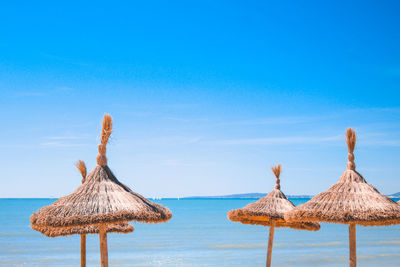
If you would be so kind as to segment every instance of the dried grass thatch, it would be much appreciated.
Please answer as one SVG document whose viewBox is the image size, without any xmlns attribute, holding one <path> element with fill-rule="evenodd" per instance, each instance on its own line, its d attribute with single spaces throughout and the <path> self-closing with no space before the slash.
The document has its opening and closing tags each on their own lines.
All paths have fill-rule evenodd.
<svg viewBox="0 0 400 267">
<path fill-rule="evenodd" d="M 318 223 L 306 222 L 298 223 L 300 222 L 293 222 L 289 224 L 288 222 L 282 222 L 276 221 L 278 222 L 274 222 L 274 227 L 289 227 L 293 229 L 300 230 L 317 231 L 320 229 L 320 225 Z M 271 221 L 264 221 L 254 220 L 242 219 L 238 222 L 244 223 L 242 224 L 257 225 L 265 226 L 269 227 L 272 226 Z"/>
<path fill-rule="evenodd" d="M 275 227 L 290 227 L 296 229 L 312 230 L 315 231 L 320 229 L 320 225 L 317 223 L 309 223 L 289 222 L 285 221 L 284 216 L 286 212 L 290 211 L 295 207 L 293 203 L 287 199 L 280 189 L 280 183 L 279 176 L 280 178 L 281 165 L 272 168 L 274 175 L 275 173 L 276 181 L 275 188 L 266 196 L 253 203 L 251 203 L 242 208 L 229 211 L 227 216 L 231 220 L 241 222 L 245 224 L 261 225 L 266 226 L 271 226 L 272 220 Z"/>
<path fill-rule="evenodd" d="M 65 236 L 77 234 L 83 235 L 88 234 L 95 234 L 99 233 L 99 229 L 98 225 L 78 226 L 66 228 L 62 227 L 43 226 L 35 224 L 31 224 L 31 228 L 40 232 L 45 235 L 49 237 Z M 130 233 L 134 231 L 134 227 L 126 223 L 119 223 L 115 224 L 107 224 L 106 229 L 107 233 Z M 82 183 L 84 183 L 87 174 L 86 170 L 86 166 L 84 162 L 80 160 L 76 165 L 81 174 L 82 178 Z"/>
<path fill-rule="evenodd" d="M 52 237 L 65 236 L 77 234 L 83 235 L 88 234 L 99 234 L 99 229 L 98 225 L 91 225 L 80 227 L 69 227 L 71 228 L 56 227 L 42 226 L 34 224 L 31 224 L 31 228 L 35 230 L 40 232 L 48 237 Z M 124 234 L 133 232 L 134 230 L 133 226 L 127 223 L 122 223 L 118 224 L 108 224 L 106 228 L 106 233 L 124 233 Z"/>
<path fill-rule="evenodd" d="M 97 158 L 98 165 L 95 168 L 87 177 L 84 183 L 75 190 L 72 194 L 62 197 L 52 204 L 42 208 L 31 216 L 31 223 L 41 226 L 62 227 L 82 226 L 103 223 L 119 223 L 133 220 L 141 222 L 152 223 L 164 222 L 168 220 L 172 217 L 171 211 L 161 205 L 153 203 L 142 196 L 134 192 L 126 186 L 118 181 L 107 165 L 106 150 L 106 145 L 109 137 L 112 131 L 112 120 L 110 115 L 105 115 L 103 123 L 101 141 Z"/>
<path fill-rule="evenodd" d="M 285 218 L 288 221 L 328 222 L 329 223 L 356 224 L 367 226 L 383 225 L 400 224 L 400 206 L 392 200 L 379 192 L 376 188 L 368 184 L 364 178 L 355 170 L 354 157 L 353 152 L 355 147 L 356 139 L 355 131 L 349 128 L 346 133 L 346 139 L 349 153 L 348 158 L 347 169 L 342 175 L 338 182 L 326 191 L 317 195 L 307 202 L 286 213 Z"/>
</svg>

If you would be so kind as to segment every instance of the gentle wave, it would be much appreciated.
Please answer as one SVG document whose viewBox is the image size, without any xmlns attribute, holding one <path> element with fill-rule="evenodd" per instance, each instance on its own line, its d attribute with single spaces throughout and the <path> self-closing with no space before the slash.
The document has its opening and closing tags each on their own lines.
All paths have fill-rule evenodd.
<svg viewBox="0 0 400 267">
<path fill-rule="evenodd" d="M 265 260 L 268 235 L 268 228 L 253 226 L 245 226 L 228 220 L 225 215 L 229 210 L 245 206 L 254 200 L 210 200 L 163 200 L 158 202 L 169 207 L 174 214 L 173 219 L 163 224 L 135 224 L 135 233 L 126 235 L 110 234 L 108 238 L 110 265 L 125 267 L 134 265 L 150 267 L 163 266 L 189 267 L 198 266 L 228 266 L 232 267 L 251 266 L 265 266 Z M 5 201 L 0 199 L 0 214 L 12 218 L 12 222 L 4 220 L 0 220 L 0 266 L 10 267 L 23 266 L 35 267 L 79 266 L 80 258 L 80 236 L 48 238 L 29 228 L 29 216 L 44 205 L 50 204 L 54 200 L 9 200 Z M 274 241 L 273 264 L 277 266 L 316 267 L 327 267 L 348 266 L 348 234 L 344 225 L 324 224 L 322 229 L 316 232 L 298 231 L 281 228 Z M 368 227 L 360 229 L 357 236 L 357 254 L 360 266 L 369 267 L 383 266 L 392 267 L 400 267 L 400 225 L 376 228 Z M 87 266 L 99 266 L 99 235 L 87 235 Z M 295 201 L 298 206 L 307 200 L 300 199 Z"/>
<path fill-rule="evenodd" d="M 267 247 L 265 246 L 267 245 L 259 243 L 261 244 L 227 244 L 213 245 L 209 247 L 214 248 L 223 248 L 221 249 L 232 248 L 245 249 L 254 248 L 258 248 Z"/>
<path fill-rule="evenodd" d="M 275 247 L 287 248 L 294 247 L 329 247 L 342 246 L 346 244 L 343 242 L 325 242 L 323 243 L 304 243 L 284 244 L 280 244 L 278 243 L 273 246 Z M 211 248 L 223 248 L 221 249 L 232 248 L 244 249 L 251 248 L 263 248 L 267 246 L 266 243 L 258 243 L 254 244 L 224 244 L 212 245 Z"/>
<path fill-rule="evenodd" d="M 380 241 L 375 243 L 373 243 L 377 245 L 388 244 L 400 245 L 400 239 L 399 241 L 395 240 L 397 241 Z"/>
<path fill-rule="evenodd" d="M 345 245 L 344 242 L 323 242 L 321 243 L 302 243 L 284 244 L 276 244 L 275 247 L 289 248 L 292 247 L 329 247 L 340 246 Z"/>
<path fill-rule="evenodd" d="M 31 233 L 27 232 L 29 233 L 0 233 L 0 237 L 32 237 L 39 236 L 35 233 Z"/>
</svg>

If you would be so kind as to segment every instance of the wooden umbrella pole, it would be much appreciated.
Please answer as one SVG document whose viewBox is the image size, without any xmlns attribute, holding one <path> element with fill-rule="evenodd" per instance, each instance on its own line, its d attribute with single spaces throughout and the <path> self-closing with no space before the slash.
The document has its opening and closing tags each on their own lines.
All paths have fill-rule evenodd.
<svg viewBox="0 0 400 267">
<path fill-rule="evenodd" d="M 271 220 L 271 224 L 269 232 L 268 247 L 267 255 L 267 259 L 266 266 L 269 267 L 271 266 L 272 252 L 273 243 L 274 233 L 275 224 L 274 220 Z"/>
<path fill-rule="evenodd" d="M 350 267 L 356 267 L 357 263 L 356 252 L 356 225 L 352 223 L 353 224 L 349 224 L 349 241 L 350 259 Z"/>
<path fill-rule="evenodd" d="M 81 267 L 86 267 L 86 236 L 87 235 L 83 234 L 81 236 Z"/>
<path fill-rule="evenodd" d="M 100 244 L 101 263 L 101 267 L 108 267 L 108 257 L 107 242 L 107 238 L 106 225 L 104 224 L 100 224 L 99 226 Z"/>
</svg>

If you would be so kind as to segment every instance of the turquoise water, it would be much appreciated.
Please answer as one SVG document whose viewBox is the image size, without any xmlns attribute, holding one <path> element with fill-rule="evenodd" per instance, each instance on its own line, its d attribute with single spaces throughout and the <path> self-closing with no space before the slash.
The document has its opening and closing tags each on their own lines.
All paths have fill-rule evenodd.
<svg viewBox="0 0 400 267">
<path fill-rule="evenodd" d="M 242 207 L 254 199 L 166 199 L 158 202 L 170 208 L 174 216 L 169 222 L 161 224 L 134 224 L 135 230 L 132 234 L 108 234 L 110 266 L 265 266 L 266 250 L 268 228 L 231 222 L 226 217 L 226 213 L 231 209 Z M 55 199 L 0 199 L 0 266 L 80 266 L 80 236 L 48 238 L 29 228 L 29 215 L 41 207 L 52 203 Z M 345 225 L 323 224 L 321 230 L 317 232 L 300 231 L 283 228 L 276 228 L 272 261 L 273 266 L 348 266 L 348 229 Z M 378 227 L 361 227 L 357 228 L 357 253 L 359 266 L 400 266 L 400 226 Z M 89 235 L 87 241 L 87 266 L 99 266 L 99 247 L 97 235 Z M 297 206 L 308 199 L 291 199 Z"/>
</svg>

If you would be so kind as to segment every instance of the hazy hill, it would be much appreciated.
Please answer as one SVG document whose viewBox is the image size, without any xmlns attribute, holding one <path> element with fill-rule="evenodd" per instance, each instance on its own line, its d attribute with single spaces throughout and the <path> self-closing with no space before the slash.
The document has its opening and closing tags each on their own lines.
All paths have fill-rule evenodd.
<svg viewBox="0 0 400 267">
<path fill-rule="evenodd" d="M 258 199 L 263 197 L 267 195 L 267 193 L 245 193 L 243 194 L 233 194 L 229 195 L 211 196 L 195 196 L 183 197 L 186 198 L 220 198 L 224 199 L 233 198 L 253 198 Z M 314 196 L 312 195 L 285 195 L 289 198 L 311 198 Z M 399 192 L 392 194 L 388 195 L 388 197 L 395 198 L 400 198 L 400 192 Z"/>
<path fill-rule="evenodd" d="M 187 198 L 261 198 L 267 195 L 267 193 L 245 193 L 243 194 L 236 194 L 217 196 L 196 196 L 184 197 Z M 310 198 L 313 196 L 307 195 L 287 195 L 287 197 L 294 198 Z"/>
</svg>

